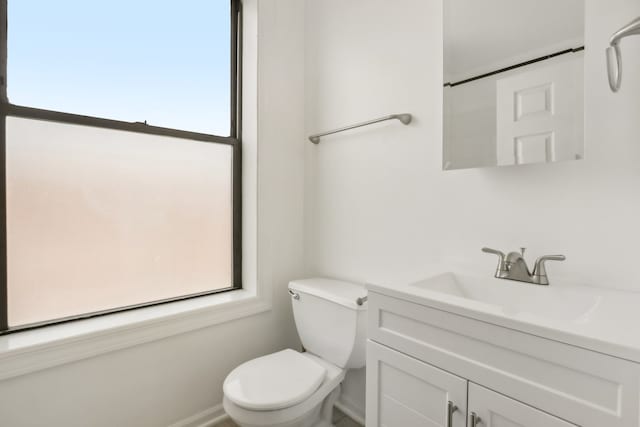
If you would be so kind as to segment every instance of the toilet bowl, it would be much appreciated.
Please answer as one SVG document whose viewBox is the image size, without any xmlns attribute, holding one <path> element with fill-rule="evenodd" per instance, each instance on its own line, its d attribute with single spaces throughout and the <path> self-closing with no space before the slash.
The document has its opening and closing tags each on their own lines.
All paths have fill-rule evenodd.
<svg viewBox="0 0 640 427">
<path fill-rule="evenodd" d="M 226 378 L 223 386 L 224 396 L 223 405 L 226 412 L 240 427 L 330 427 L 333 406 L 340 394 L 340 385 L 348 369 L 358 369 L 365 365 L 366 291 L 363 286 L 329 279 L 307 279 L 290 282 L 289 287 L 297 329 L 306 353 L 288 349 L 251 360 L 236 367 Z"/>
<path fill-rule="evenodd" d="M 261 358 L 255 359 L 237 367 L 228 376 L 224 386 L 224 407 L 227 414 L 241 427 L 263 427 L 267 426 L 296 427 L 318 427 L 332 425 L 319 423 L 323 421 L 322 408 L 329 395 L 336 390 L 343 379 L 346 371 L 308 353 L 300 353 L 289 349 Z M 261 372 L 256 372 L 258 366 L 246 366 L 259 361 Z M 298 363 L 297 358 L 308 363 Z M 327 406 L 332 408 L 334 402 L 330 402 Z M 257 375 L 250 377 L 251 373 Z"/>
</svg>

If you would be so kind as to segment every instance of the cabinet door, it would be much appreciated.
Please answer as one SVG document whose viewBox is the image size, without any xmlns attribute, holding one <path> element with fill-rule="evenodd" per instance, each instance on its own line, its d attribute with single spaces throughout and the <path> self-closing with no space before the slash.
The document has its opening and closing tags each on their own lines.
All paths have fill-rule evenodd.
<svg viewBox="0 0 640 427">
<path fill-rule="evenodd" d="M 368 341 L 367 354 L 367 402 L 366 427 L 466 427 L 466 405 L 467 381 L 463 379 L 372 341 Z M 458 408 L 450 411 L 449 406 Z"/>
<path fill-rule="evenodd" d="M 469 383 L 469 394 L 468 398 L 469 418 L 469 427 L 574 427 L 575 425 L 560 419 L 534 408 L 482 387 L 473 383 Z M 477 414 L 475 426 L 473 424 L 472 414 Z"/>
</svg>

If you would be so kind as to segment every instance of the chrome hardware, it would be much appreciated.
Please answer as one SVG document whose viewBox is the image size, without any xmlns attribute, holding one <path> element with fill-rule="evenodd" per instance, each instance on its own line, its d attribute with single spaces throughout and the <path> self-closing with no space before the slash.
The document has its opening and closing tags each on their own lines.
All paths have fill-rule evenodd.
<svg viewBox="0 0 640 427">
<path fill-rule="evenodd" d="M 545 264 L 546 261 L 563 261 L 567 258 L 563 255 L 547 255 L 541 257 L 536 260 L 533 273 L 533 278 L 538 284 L 543 285 L 548 285 L 549 283 L 546 269 Z"/>
<path fill-rule="evenodd" d="M 481 418 L 474 412 L 471 412 L 470 417 L 470 427 L 474 427 L 476 426 L 481 422 L 482 422 Z"/>
<path fill-rule="evenodd" d="M 364 303 L 368 301 L 368 296 L 364 296 L 364 297 L 357 298 L 356 302 L 358 306 L 362 306 Z"/>
<path fill-rule="evenodd" d="M 495 276 L 498 277 L 501 273 L 506 272 L 505 261 L 505 255 L 503 252 L 493 249 L 485 247 L 481 249 L 483 252 L 493 254 L 498 256 L 499 258 L 499 262 L 496 271 Z"/>
<path fill-rule="evenodd" d="M 549 285 L 548 277 L 545 265 L 546 261 L 563 261 L 567 258 L 563 255 L 546 255 L 538 258 L 535 264 L 533 272 L 529 272 L 524 256 L 526 248 L 522 248 L 520 253 L 514 251 L 505 256 L 503 252 L 493 249 L 484 247 L 481 251 L 499 256 L 499 262 L 496 270 L 495 277 L 501 279 L 505 279 L 524 282 L 539 285 Z"/>
<path fill-rule="evenodd" d="M 288 292 L 293 299 L 296 300 L 300 300 L 300 295 L 292 290 L 290 289 L 288 289 Z"/>
<path fill-rule="evenodd" d="M 506 258 L 505 263 L 506 270 L 506 274 L 501 277 L 502 278 L 519 281 L 529 282 L 532 275 L 529 271 L 525 260 L 522 254 L 514 251 L 509 253 Z"/>
<path fill-rule="evenodd" d="M 447 427 L 452 427 L 453 425 L 453 415 L 458 409 L 458 407 L 454 405 L 453 401 L 448 401 L 447 410 Z"/>
<path fill-rule="evenodd" d="M 620 89 L 622 77 L 622 56 L 620 48 L 620 43 L 623 38 L 633 35 L 640 35 L 640 18 L 638 18 L 633 21 L 613 34 L 610 40 L 610 46 L 606 49 L 607 67 L 610 87 L 613 92 L 616 92 Z"/>
<path fill-rule="evenodd" d="M 315 144 L 319 144 L 321 137 L 330 135 L 373 124 L 385 121 L 392 120 L 397 120 L 406 125 L 410 124 L 412 120 L 412 115 L 407 113 L 403 113 L 401 114 L 393 114 L 379 118 L 364 122 L 321 133 L 315 134 L 308 137 L 310 141 Z"/>
</svg>

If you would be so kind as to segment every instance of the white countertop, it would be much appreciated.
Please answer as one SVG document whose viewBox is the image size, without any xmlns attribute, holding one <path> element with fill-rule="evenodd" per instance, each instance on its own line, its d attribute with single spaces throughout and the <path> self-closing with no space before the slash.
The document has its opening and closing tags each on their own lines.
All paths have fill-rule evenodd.
<svg viewBox="0 0 640 427">
<path fill-rule="evenodd" d="M 549 286 L 542 286 L 489 277 L 449 273 L 454 270 L 433 268 L 433 275 L 424 280 L 410 283 L 394 282 L 367 284 L 370 291 L 401 299 L 485 322 L 640 363 L 640 292 L 622 291 L 564 283 L 556 281 Z"/>
</svg>

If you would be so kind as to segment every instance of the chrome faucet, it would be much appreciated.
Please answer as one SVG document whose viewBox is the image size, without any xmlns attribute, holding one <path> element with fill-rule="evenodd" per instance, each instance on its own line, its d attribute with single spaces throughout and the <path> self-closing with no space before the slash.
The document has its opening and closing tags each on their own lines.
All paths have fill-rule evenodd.
<svg viewBox="0 0 640 427">
<path fill-rule="evenodd" d="M 533 272 L 529 272 L 524 256 L 525 248 L 521 248 L 520 252 L 511 252 L 507 255 L 500 251 L 486 247 L 481 249 L 483 252 L 493 254 L 499 256 L 499 261 L 495 275 L 496 278 L 512 280 L 541 285 L 549 285 L 549 282 L 545 265 L 545 261 L 563 261 L 567 258 L 563 255 L 546 255 L 538 258 L 535 263 Z"/>
</svg>

